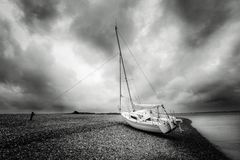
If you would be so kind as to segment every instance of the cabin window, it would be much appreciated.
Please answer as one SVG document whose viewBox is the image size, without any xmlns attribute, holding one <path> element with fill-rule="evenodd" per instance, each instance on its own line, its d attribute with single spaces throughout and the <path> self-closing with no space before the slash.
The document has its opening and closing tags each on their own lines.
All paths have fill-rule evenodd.
<svg viewBox="0 0 240 160">
<path fill-rule="evenodd" d="M 151 121 L 151 119 L 149 118 L 147 118 L 146 121 Z"/>
<path fill-rule="evenodd" d="M 137 118 L 133 116 L 131 116 L 131 118 L 137 120 Z"/>
</svg>

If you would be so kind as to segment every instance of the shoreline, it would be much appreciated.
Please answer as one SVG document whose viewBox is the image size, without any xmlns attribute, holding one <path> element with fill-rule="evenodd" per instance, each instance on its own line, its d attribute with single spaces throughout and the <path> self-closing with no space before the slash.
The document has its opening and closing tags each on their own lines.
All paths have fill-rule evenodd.
<svg viewBox="0 0 240 160">
<path fill-rule="evenodd" d="M 240 155 L 239 144 L 240 146 L 239 128 L 240 130 L 239 125 L 240 115 L 238 114 L 233 113 L 231 114 L 216 114 L 191 115 L 186 116 L 184 117 L 190 119 L 193 121 L 192 126 L 198 130 L 198 132 L 208 139 L 210 143 L 214 144 L 220 151 L 224 153 L 229 157 L 234 160 L 238 160 Z"/>
<path fill-rule="evenodd" d="M 182 117 L 184 123 L 182 127 L 184 131 L 182 134 L 178 129 L 166 135 L 153 133 L 143 132 L 135 129 L 126 124 L 119 115 L 75 115 L 57 114 L 55 115 L 37 115 L 32 122 L 26 121 L 29 117 L 26 115 L 6 115 L 0 117 L 0 121 L 2 137 L 0 149 L 2 153 L 0 159 L 12 159 L 16 158 L 21 159 L 33 158 L 31 159 L 39 158 L 44 159 L 48 158 L 65 159 L 151 159 L 222 159 L 230 159 L 220 151 L 194 128 L 191 124 L 191 120 Z"/>
</svg>

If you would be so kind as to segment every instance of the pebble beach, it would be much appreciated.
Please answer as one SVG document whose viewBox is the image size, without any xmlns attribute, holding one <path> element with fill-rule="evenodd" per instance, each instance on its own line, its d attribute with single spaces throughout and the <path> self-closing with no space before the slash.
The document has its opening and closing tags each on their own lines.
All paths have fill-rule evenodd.
<svg viewBox="0 0 240 160">
<path fill-rule="evenodd" d="M 191 124 L 191 120 L 184 118 L 183 119 L 182 129 L 184 130 L 182 133 L 177 129 L 170 133 L 165 135 L 145 132 L 137 130 L 131 127 L 124 122 L 120 115 L 88 114 L 39 114 L 35 115 L 32 121 L 29 121 L 29 115 L 25 114 L 2 114 L 0 117 L 0 159 L 182 159 L 186 160 L 215 159 L 217 160 L 230 159 L 220 151 L 194 128 Z"/>
</svg>

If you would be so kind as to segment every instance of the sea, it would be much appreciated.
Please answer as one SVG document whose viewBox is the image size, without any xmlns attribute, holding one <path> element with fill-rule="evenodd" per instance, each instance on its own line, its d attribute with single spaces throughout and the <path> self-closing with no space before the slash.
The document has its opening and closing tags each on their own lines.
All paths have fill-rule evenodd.
<svg viewBox="0 0 240 160">
<path fill-rule="evenodd" d="M 192 121 L 192 126 L 197 129 L 200 133 L 212 143 L 220 150 L 224 153 L 230 158 L 234 160 L 240 160 L 240 112 L 232 112 L 230 113 L 206 113 L 192 114 L 184 116 Z"/>
</svg>

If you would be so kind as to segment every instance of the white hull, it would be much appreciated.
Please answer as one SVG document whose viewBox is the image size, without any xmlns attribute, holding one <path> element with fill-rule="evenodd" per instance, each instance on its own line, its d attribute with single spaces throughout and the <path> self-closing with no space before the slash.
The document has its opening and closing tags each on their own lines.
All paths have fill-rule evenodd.
<svg viewBox="0 0 240 160">
<path fill-rule="evenodd" d="M 168 119 L 164 118 L 157 121 L 144 121 L 136 120 L 132 118 L 131 117 L 129 112 L 122 112 L 121 114 L 125 121 L 131 126 L 135 128 L 143 131 L 159 133 L 167 133 L 173 130 L 177 127 L 177 125 L 170 122 Z"/>
</svg>

